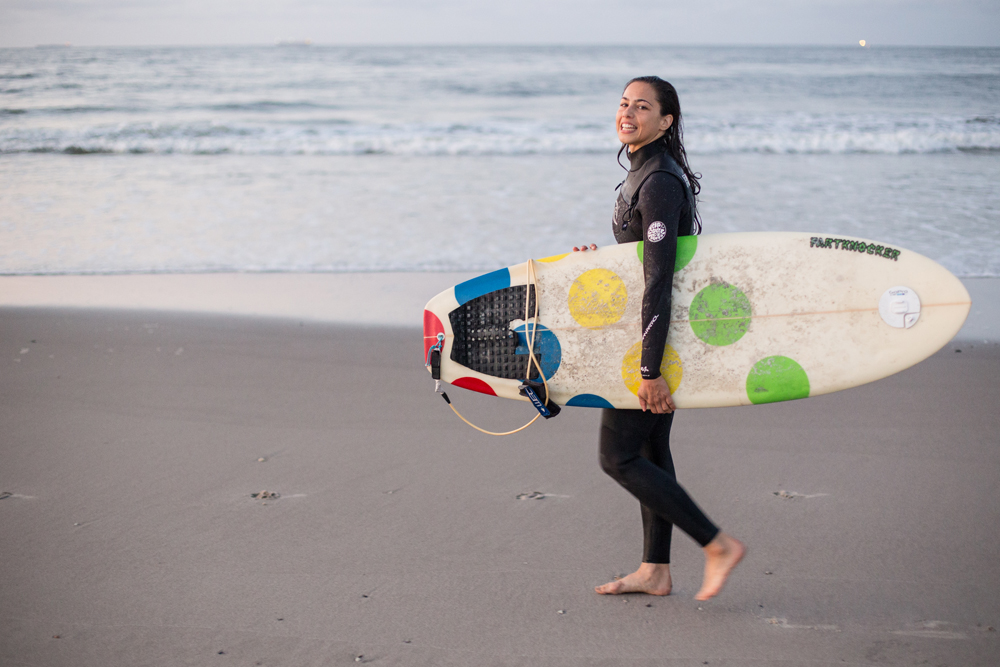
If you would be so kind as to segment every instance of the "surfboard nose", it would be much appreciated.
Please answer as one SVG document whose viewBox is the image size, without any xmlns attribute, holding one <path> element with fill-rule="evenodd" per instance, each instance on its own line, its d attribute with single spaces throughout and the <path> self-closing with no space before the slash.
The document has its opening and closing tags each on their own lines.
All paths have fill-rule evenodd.
<svg viewBox="0 0 1000 667">
<path fill-rule="evenodd" d="M 946 322 L 950 322 L 950 327 L 944 326 L 945 333 L 939 347 L 944 345 L 958 334 L 964 325 L 970 313 L 972 305 L 972 299 L 967 289 L 960 279 L 950 273 L 944 272 L 945 277 L 938 280 L 943 293 L 938 299 L 939 307 L 943 314 L 947 313 Z"/>
</svg>

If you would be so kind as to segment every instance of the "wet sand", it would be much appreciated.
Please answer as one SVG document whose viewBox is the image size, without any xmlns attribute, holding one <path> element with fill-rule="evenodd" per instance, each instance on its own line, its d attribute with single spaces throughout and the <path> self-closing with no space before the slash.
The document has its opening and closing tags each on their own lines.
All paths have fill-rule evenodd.
<svg viewBox="0 0 1000 667">
<path fill-rule="evenodd" d="M 854 390 L 786 404 L 682 412 L 675 421 L 674 454 L 681 481 L 712 518 L 749 545 L 749 554 L 719 598 L 695 603 L 703 563 L 697 547 L 682 534 L 674 539 L 674 594 L 666 598 L 597 596 L 592 587 L 635 568 L 642 552 L 639 506 L 597 466 L 597 412 L 575 407 L 516 436 L 496 440 L 472 431 L 447 410 L 421 366 L 420 332 L 414 328 L 368 328 L 311 321 L 123 310 L 3 308 L 0 319 L 0 583 L 0 664 L 7 665 L 500 665 L 994 665 L 1000 652 L 1000 496 L 999 347 L 993 343 L 958 341 L 909 371 Z M 450 394 L 466 415 L 487 427 L 512 428 L 531 418 L 531 407 L 451 388 Z M 251 495 L 266 490 L 280 496 L 266 501 Z"/>
</svg>

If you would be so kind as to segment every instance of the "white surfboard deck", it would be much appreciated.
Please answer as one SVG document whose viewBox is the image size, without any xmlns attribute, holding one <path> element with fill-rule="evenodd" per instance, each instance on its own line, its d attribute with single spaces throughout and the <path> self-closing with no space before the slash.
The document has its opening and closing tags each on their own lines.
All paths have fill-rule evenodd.
<svg viewBox="0 0 1000 667">
<path fill-rule="evenodd" d="M 946 344 L 959 331 L 972 305 L 969 294 L 957 278 L 932 260 L 913 252 L 864 239 L 824 234 L 767 232 L 709 235 L 679 238 L 667 347 L 661 369 L 678 408 L 718 407 L 766 403 L 819 395 L 878 380 L 920 362 Z M 642 336 L 640 312 L 644 287 L 640 244 L 629 243 L 533 261 L 539 314 L 535 348 L 541 355 L 552 398 L 560 405 L 638 409 L 639 362 Z M 489 336 L 515 335 L 498 329 L 520 329 L 520 352 L 527 352 L 524 335 L 524 286 L 528 280 L 528 262 L 478 277 L 442 292 L 427 304 L 424 315 L 424 353 L 444 333 L 441 373 L 446 382 L 496 396 L 524 400 L 517 392 L 522 379 L 492 372 Z M 485 322 L 480 299 L 508 299 L 507 311 L 519 314 L 500 324 Z M 452 321 L 461 313 L 468 326 L 459 325 L 458 353 L 479 354 L 479 371 L 452 360 L 457 335 Z M 487 328 L 476 329 L 470 322 L 477 317 Z M 466 341 L 471 332 L 481 338 Z"/>
</svg>

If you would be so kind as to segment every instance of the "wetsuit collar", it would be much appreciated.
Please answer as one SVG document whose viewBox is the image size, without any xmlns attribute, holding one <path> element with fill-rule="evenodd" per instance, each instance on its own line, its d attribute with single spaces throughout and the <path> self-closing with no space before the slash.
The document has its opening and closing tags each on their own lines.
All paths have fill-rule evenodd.
<svg viewBox="0 0 1000 667">
<path fill-rule="evenodd" d="M 666 151 L 666 144 L 662 139 L 658 139 L 642 147 L 634 152 L 629 152 L 628 156 L 630 164 L 629 172 L 634 172 L 638 170 L 650 159 Z"/>
</svg>

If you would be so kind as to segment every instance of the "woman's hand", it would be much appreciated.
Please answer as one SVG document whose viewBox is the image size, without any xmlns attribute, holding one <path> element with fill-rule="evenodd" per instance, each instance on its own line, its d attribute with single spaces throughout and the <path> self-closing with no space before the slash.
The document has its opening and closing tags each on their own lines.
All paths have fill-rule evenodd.
<svg viewBox="0 0 1000 667">
<path fill-rule="evenodd" d="M 667 414 L 671 413 L 676 409 L 668 386 L 663 376 L 651 380 L 642 379 L 639 387 L 638 394 L 640 405 L 643 411 L 648 409 L 655 414 Z"/>
<path fill-rule="evenodd" d="M 578 247 L 576 246 L 573 247 L 573 252 L 592 250 L 598 250 L 596 244 L 584 244 Z"/>
</svg>

